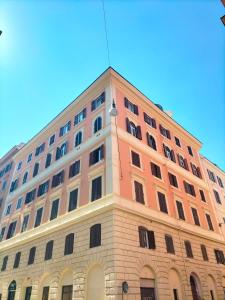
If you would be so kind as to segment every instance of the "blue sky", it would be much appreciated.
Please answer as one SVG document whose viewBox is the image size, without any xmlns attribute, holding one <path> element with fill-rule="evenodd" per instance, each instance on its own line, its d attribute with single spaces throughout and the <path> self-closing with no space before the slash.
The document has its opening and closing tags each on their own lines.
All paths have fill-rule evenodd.
<svg viewBox="0 0 225 300">
<path fill-rule="evenodd" d="M 220 166 L 225 170 L 225 90 L 224 75 L 225 65 L 224 54 L 225 45 L 224 36 L 225 28 L 219 19 L 224 13 L 223 4 L 218 0 L 199 0 L 115 1 L 105 1 L 111 65 L 126 78 L 152 100 L 163 105 L 164 109 L 173 111 L 173 118 L 204 143 L 201 153 Z M 101 1 L 65 1 L 0 0 L 0 29 L 4 32 L 0 38 L 0 157 L 16 144 L 27 141 L 39 131 L 108 67 L 102 7 Z"/>
</svg>

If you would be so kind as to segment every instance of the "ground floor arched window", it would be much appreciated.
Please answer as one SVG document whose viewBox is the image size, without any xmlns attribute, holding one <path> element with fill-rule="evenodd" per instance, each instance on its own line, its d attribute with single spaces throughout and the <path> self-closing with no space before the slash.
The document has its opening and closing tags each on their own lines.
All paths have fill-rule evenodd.
<svg viewBox="0 0 225 300">
<path fill-rule="evenodd" d="M 156 291 L 155 276 L 152 270 L 147 266 L 145 266 L 142 270 L 140 278 L 140 290 L 141 300 L 146 300 L 150 299 L 152 300 L 156 300 Z"/>
<path fill-rule="evenodd" d="M 191 287 L 192 295 L 193 300 L 201 300 L 201 296 L 200 283 L 198 282 L 198 278 L 194 275 L 192 274 L 190 277 L 190 283 Z"/>
<path fill-rule="evenodd" d="M 16 282 L 14 279 L 10 284 L 8 288 L 8 295 L 7 300 L 13 300 L 15 299 L 16 289 Z"/>
</svg>

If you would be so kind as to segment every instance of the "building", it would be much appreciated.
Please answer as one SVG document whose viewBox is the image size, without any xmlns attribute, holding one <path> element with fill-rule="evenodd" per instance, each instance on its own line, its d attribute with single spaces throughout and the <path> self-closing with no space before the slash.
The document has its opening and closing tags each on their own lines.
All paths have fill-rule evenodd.
<svg viewBox="0 0 225 300">
<path fill-rule="evenodd" d="M 3 213 L 3 209 L 5 204 L 5 201 L 9 191 L 9 188 L 12 177 L 14 170 L 15 164 L 14 166 L 13 159 L 14 155 L 22 148 L 23 144 L 22 142 L 20 145 L 15 146 L 3 156 L 0 160 L 0 220 Z"/>
<path fill-rule="evenodd" d="M 3 299 L 31 299 L 122 300 L 218 299 L 224 299 L 225 277 L 224 259 L 225 243 L 220 230 L 209 187 L 206 181 L 199 152 L 201 143 L 168 115 L 160 105 L 156 105 L 114 70 L 110 67 L 88 87 L 85 91 L 34 137 L 16 154 L 14 159 L 17 167 L 11 182 L 11 191 L 8 195 L 6 205 L 12 205 L 11 213 L 2 218 L 1 228 L 6 228 L 0 247 L 0 292 Z"/>
</svg>

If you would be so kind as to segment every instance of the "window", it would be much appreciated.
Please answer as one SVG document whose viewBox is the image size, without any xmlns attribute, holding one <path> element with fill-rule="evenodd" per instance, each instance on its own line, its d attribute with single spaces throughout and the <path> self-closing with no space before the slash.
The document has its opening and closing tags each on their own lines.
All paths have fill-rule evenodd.
<svg viewBox="0 0 225 300">
<path fill-rule="evenodd" d="M 101 224 L 97 224 L 93 225 L 90 229 L 90 248 L 95 248 L 93 247 L 101 246 Z"/>
<path fill-rule="evenodd" d="M 196 196 L 194 186 L 193 185 L 186 182 L 186 181 L 182 182 L 184 183 L 185 192 L 188 194 L 189 194 L 195 197 Z"/>
<path fill-rule="evenodd" d="M 77 203 L 78 193 L 78 189 L 75 189 L 71 191 L 70 190 L 69 203 L 68 211 L 71 211 L 77 208 Z"/>
<path fill-rule="evenodd" d="M 80 160 L 79 160 L 77 161 L 76 161 L 70 166 L 69 171 L 69 178 L 71 178 L 75 176 L 80 173 Z"/>
<path fill-rule="evenodd" d="M 42 207 L 38 209 L 37 209 L 35 221 L 34 227 L 38 227 L 41 223 L 42 216 L 43 212 L 43 207 Z"/>
<path fill-rule="evenodd" d="M 19 267 L 21 255 L 21 252 L 17 252 L 15 256 L 14 263 L 13 267 L 14 269 Z"/>
<path fill-rule="evenodd" d="M 22 205 L 23 199 L 21 196 L 17 201 L 16 208 L 16 209 L 20 209 Z"/>
<path fill-rule="evenodd" d="M 210 215 L 206 213 L 205 216 L 206 214 L 206 219 L 208 224 L 209 230 L 214 231 L 213 225 L 211 219 Z"/>
<path fill-rule="evenodd" d="M 25 184 L 27 182 L 28 176 L 28 172 L 27 170 L 24 174 L 22 184 Z"/>
<path fill-rule="evenodd" d="M 68 255 L 73 253 L 74 243 L 74 233 L 71 233 L 67 235 L 65 239 L 65 242 L 64 255 Z"/>
<path fill-rule="evenodd" d="M 202 178 L 200 168 L 195 166 L 193 163 L 190 163 L 192 171 L 192 173 L 196 176 L 200 178 Z"/>
<path fill-rule="evenodd" d="M 170 131 L 162 126 L 163 125 L 159 125 L 160 133 L 165 137 L 169 139 L 171 139 Z"/>
<path fill-rule="evenodd" d="M 30 214 L 28 214 L 24 216 L 23 221 L 21 228 L 21 233 L 25 231 L 26 231 L 27 227 L 28 227 L 29 215 Z"/>
<path fill-rule="evenodd" d="M 14 233 L 15 233 L 17 221 L 13 221 L 15 222 L 10 223 L 7 234 L 6 239 L 8 239 L 12 237 L 13 237 Z"/>
<path fill-rule="evenodd" d="M 7 181 L 5 179 L 2 186 L 2 191 L 5 190 L 7 185 Z"/>
<path fill-rule="evenodd" d="M 56 151 L 56 155 L 55 160 L 57 160 L 61 158 L 62 157 L 67 154 L 68 147 L 68 143 L 66 142 L 65 142 L 59 147 L 57 147 Z"/>
<path fill-rule="evenodd" d="M 175 142 L 178 147 L 182 147 L 181 146 L 179 138 L 175 137 Z"/>
<path fill-rule="evenodd" d="M 104 159 L 104 145 L 102 145 L 90 153 L 89 162 L 89 166 L 93 165 L 100 161 L 100 160 Z"/>
<path fill-rule="evenodd" d="M 36 148 L 35 152 L 35 156 L 37 156 L 41 153 L 44 152 L 45 147 L 45 143 L 42 143 L 41 145 Z"/>
<path fill-rule="evenodd" d="M 156 152 L 157 150 L 156 142 L 154 138 L 154 137 L 147 132 L 146 134 L 147 138 L 147 142 L 148 146 L 155 150 Z"/>
<path fill-rule="evenodd" d="M 99 107 L 99 106 L 105 102 L 105 92 L 102 93 L 102 94 L 91 102 L 91 111 L 93 111 Z"/>
<path fill-rule="evenodd" d="M 94 201 L 102 197 L 102 177 L 100 176 L 92 180 L 92 188 L 91 197 L 91 201 Z"/>
<path fill-rule="evenodd" d="M 139 167 L 140 168 L 141 167 L 140 158 L 139 154 L 133 151 L 131 151 L 132 164 L 135 166 Z"/>
<path fill-rule="evenodd" d="M 22 166 L 22 161 L 20 161 L 17 166 L 17 170 L 20 170 Z"/>
<path fill-rule="evenodd" d="M 82 136 L 82 131 L 80 131 L 76 134 L 75 139 L 75 147 L 79 146 L 82 142 L 83 137 Z"/>
<path fill-rule="evenodd" d="M 217 180 L 220 187 L 223 188 L 224 188 L 224 186 L 223 182 L 219 176 L 217 176 Z"/>
<path fill-rule="evenodd" d="M 33 171 L 33 177 L 34 177 L 38 174 L 39 168 L 39 163 L 35 163 Z"/>
<path fill-rule="evenodd" d="M 102 129 L 102 117 L 99 116 L 99 118 L 98 116 L 94 122 L 94 133 L 95 133 Z"/>
<path fill-rule="evenodd" d="M 12 181 L 10 188 L 10 192 L 12 192 L 17 189 L 19 181 L 19 178 L 15 179 L 17 180 Z"/>
<path fill-rule="evenodd" d="M 162 178 L 161 175 L 161 171 L 159 166 L 151 162 L 150 164 L 151 166 L 151 171 L 152 175 L 156 177 L 161 179 Z"/>
<path fill-rule="evenodd" d="M 49 142 L 49 146 L 53 144 L 55 140 L 55 134 L 54 134 L 50 137 Z"/>
<path fill-rule="evenodd" d="M 185 159 L 179 154 L 177 154 L 178 160 L 179 165 L 183 168 L 187 170 L 189 170 L 188 164 L 186 159 Z"/>
<path fill-rule="evenodd" d="M 47 242 L 45 252 L 45 256 L 44 260 L 50 260 L 52 258 L 53 246 L 54 242 L 55 241 L 51 240 Z"/>
<path fill-rule="evenodd" d="M 178 184 L 176 176 L 170 173 L 168 173 L 169 179 L 170 184 L 175 187 L 178 188 Z"/>
<path fill-rule="evenodd" d="M 3 240 L 6 227 L 5 226 L 1 228 L 0 239 L 1 242 Z"/>
<path fill-rule="evenodd" d="M 28 262 L 28 266 L 29 265 L 33 264 L 35 259 L 36 247 L 32 247 L 29 252 Z"/>
<path fill-rule="evenodd" d="M 138 106 L 129 101 L 125 96 L 124 100 L 124 104 L 126 108 L 127 108 L 132 112 L 137 115 L 139 114 L 138 111 Z"/>
<path fill-rule="evenodd" d="M 193 208 L 191 208 L 194 221 L 195 225 L 200 226 L 200 223 L 197 211 L 197 209 L 196 209 L 192 207 Z"/>
<path fill-rule="evenodd" d="M 52 220 L 56 218 L 57 218 L 58 212 L 59 203 L 59 199 L 55 199 L 57 200 L 52 201 L 52 207 L 51 209 L 50 220 Z"/>
<path fill-rule="evenodd" d="M 201 244 L 200 246 L 201 248 L 202 256 L 204 261 L 208 261 L 208 256 L 207 251 L 205 245 Z"/>
<path fill-rule="evenodd" d="M 216 178 L 213 172 L 207 169 L 208 175 L 210 180 L 214 182 L 216 182 Z"/>
<path fill-rule="evenodd" d="M 62 286 L 62 295 L 61 300 L 72 300 L 73 286 L 74 285 L 65 285 L 67 286 Z"/>
<path fill-rule="evenodd" d="M 45 182 L 40 185 L 39 184 L 37 195 L 37 197 L 39 197 L 43 195 L 48 192 L 49 186 L 49 180 Z"/>
<path fill-rule="evenodd" d="M 5 271 L 6 269 L 8 260 L 8 256 L 5 256 L 3 259 L 2 268 L 1 266 L 1 271 Z"/>
<path fill-rule="evenodd" d="M 167 146 L 166 146 L 163 144 L 164 153 L 165 157 L 166 157 L 171 160 L 171 161 L 176 162 L 174 151 L 172 150 Z"/>
<path fill-rule="evenodd" d="M 42 300 L 48 300 L 49 298 L 49 286 L 45 286 L 44 288 L 43 286 Z"/>
<path fill-rule="evenodd" d="M 193 258 L 193 254 L 191 244 L 189 241 L 184 241 L 185 248 L 187 257 L 192 258 Z"/>
<path fill-rule="evenodd" d="M 225 264 L 225 259 L 223 251 L 216 249 L 214 249 L 215 256 L 216 258 L 216 262 L 219 264 Z"/>
<path fill-rule="evenodd" d="M 48 168 L 49 167 L 51 163 L 52 155 L 51 153 L 48 153 L 46 157 L 45 168 Z"/>
<path fill-rule="evenodd" d="M 145 248 L 151 249 L 155 249 L 156 247 L 155 240 L 154 231 L 150 231 L 145 228 L 145 227 L 140 226 L 138 227 L 139 235 L 139 239 L 140 247 Z"/>
<path fill-rule="evenodd" d="M 193 156 L 192 148 L 189 146 L 187 148 L 190 155 Z"/>
<path fill-rule="evenodd" d="M 183 211 L 183 206 L 182 202 L 181 202 L 177 200 L 176 203 L 178 215 L 179 219 L 185 220 L 184 209 Z"/>
<path fill-rule="evenodd" d="M 174 244 L 173 243 L 173 239 L 171 235 L 166 234 L 165 237 L 165 241 L 166 245 L 167 253 L 175 254 Z"/>
<path fill-rule="evenodd" d="M 9 215 L 10 214 L 12 205 L 10 203 L 8 206 L 7 204 L 6 213 L 5 211 L 5 216 Z"/>
<path fill-rule="evenodd" d="M 76 115 L 74 119 L 74 125 L 76 125 L 83 121 L 86 117 L 86 108 L 84 108 L 81 112 Z"/>
<path fill-rule="evenodd" d="M 27 288 L 26 286 L 25 299 L 26 300 L 30 300 L 31 298 L 32 290 L 32 286 L 28 286 Z"/>
<path fill-rule="evenodd" d="M 126 124 L 127 132 L 134 136 L 135 137 L 141 140 L 142 140 L 141 127 L 139 126 L 137 126 L 132 122 L 128 120 L 130 119 L 126 118 Z"/>
<path fill-rule="evenodd" d="M 156 128 L 156 123 L 155 119 L 154 119 L 148 115 L 144 112 L 144 121 L 149 125 L 154 128 Z"/>
<path fill-rule="evenodd" d="M 68 121 L 70 122 L 66 122 L 68 123 L 66 124 L 60 128 L 59 136 L 61 137 L 65 135 L 66 133 L 70 131 L 71 125 L 71 121 Z"/>
<path fill-rule="evenodd" d="M 33 189 L 33 190 L 27 193 L 25 199 L 25 204 L 27 204 L 31 202 L 35 199 L 36 193 L 36 189 Z"/>
<path fill-rule="evenodd" d="M 219 204 L 222 204 L 221 201 L 219 194 L 216 190 L 213 190 L 216 202 Z"/>
<path fill-rule="evenodd" d="M 205 195 L 203 190 L 199 190 L 200 196 L 202 201 L 205 202 L 206 202 Z"/>
<path fill-rule="evenodd" d="M 168 214 L 168 212 L 166 200 L 165 194 L 161 193 L 162 192 L 157 192 L 158 196 L 159 205 L 160 209 L 160 211 Z"/>
<path fill-rule="evenodd" d="M 178 290 L 177 289 L 173 289 L 173 292 L 174 300 L 179 300 L 178 294 Z"/>
<path fill-rule="evenodd" d="M 144 198 L 143 185 L 140 183 L 136 181 L 134 181 L 135 195 L 135 200 L 139 203 L 144 204 L 145 202 L 144 203 Z"/>
<path fill-rule="evenodd" d="M 62 183 L 64 182 L 64 170 L 63 170 L 57 174 L 53 176 L 52 181 L 52 188 L 56 187 Z"/>
<path fill-rule="evenodd" d="M 28 164 L 32 159 L 32 154 L 31 152 L 28 156 L 27 161 Z"/>
</svg>

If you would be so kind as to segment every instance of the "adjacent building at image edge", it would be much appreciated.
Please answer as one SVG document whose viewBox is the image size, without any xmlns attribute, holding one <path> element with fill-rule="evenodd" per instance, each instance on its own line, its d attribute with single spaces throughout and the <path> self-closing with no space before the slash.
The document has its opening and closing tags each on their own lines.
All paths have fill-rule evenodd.
<svg viewBox="0 0 225 300">
<path fill-rule="evenodd" d="M 15 168 L 12 177 L 10 191 L 7 195 L 4 214 L 1 220 L 0 267 L 0 289 L 1 299 L 30 299 L 123 300 L 168 300 L 172 299 L 177 300 L 224 300 L 225 278 L 225 240 L 220 213 L 224 211 L 215 204 L 213 189 L 219 189 L 211 185 L 206 169 L 216 172 L 209 161 L 208 168 L 199 153 L 201 143 L 168 115 L 160 105 L 156 105 L 114 70 L 110 67 L 54 119 L 25 145 L 14 157 Z M 220 185 L 221 203 L 224 202 L 224 190 Z M 224 174 L 221 170 L 218 174 L 223 186 Z"/>
</svg>

